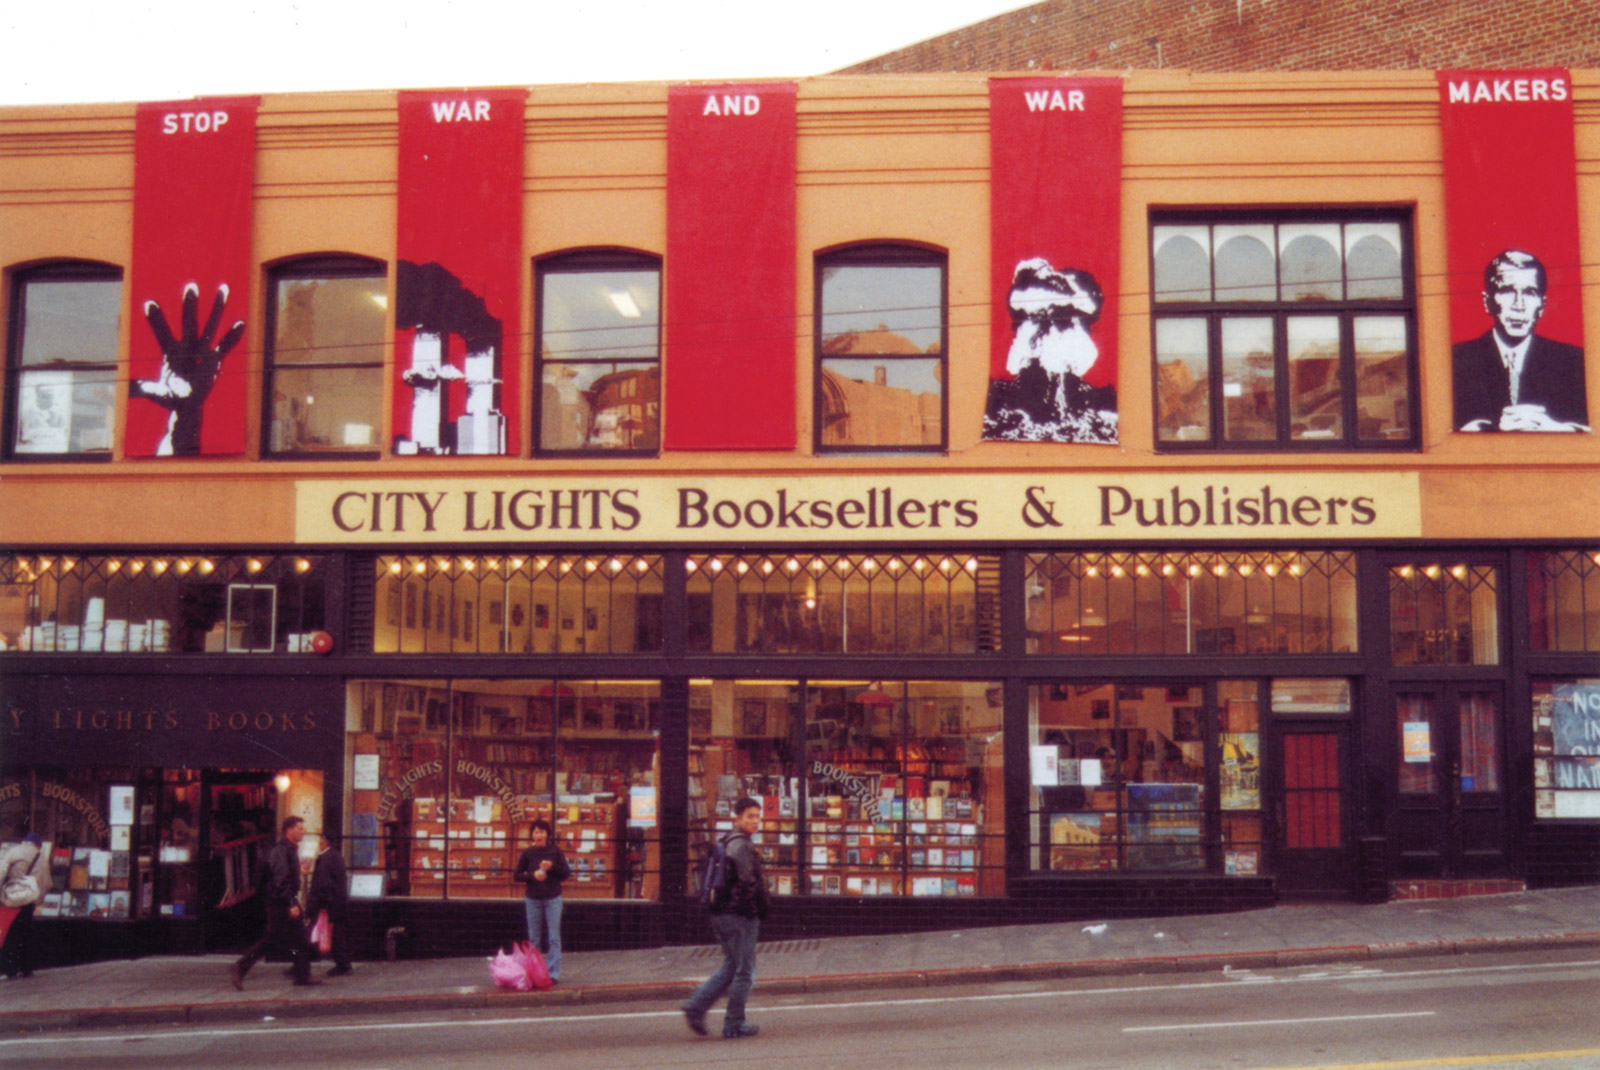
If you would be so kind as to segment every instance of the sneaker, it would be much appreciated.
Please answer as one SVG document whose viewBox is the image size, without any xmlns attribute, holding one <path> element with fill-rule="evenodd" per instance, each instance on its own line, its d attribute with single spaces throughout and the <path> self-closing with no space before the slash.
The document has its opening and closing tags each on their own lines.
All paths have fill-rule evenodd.
<svg viewBox="0 0 1600 1070">
<path fill-rule="evenodd" d="M 752 1037 L 759 1033 L 759 1027 L 745 1022 L 731 1028 L 725 1027 L 723 1034 L 724 1039 L 736 1039 Z"/>
<path fill-rule="evenodd" d="M 708 1035 L 705 1013 L 688 1007 L 682 1007 L 689 1028 L 695 1033 L 701 1036 Z"/>
</svg>

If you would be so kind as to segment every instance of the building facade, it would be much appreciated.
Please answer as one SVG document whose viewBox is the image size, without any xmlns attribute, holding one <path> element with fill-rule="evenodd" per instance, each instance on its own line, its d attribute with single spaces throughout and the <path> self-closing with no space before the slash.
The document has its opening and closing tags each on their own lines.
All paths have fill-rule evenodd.
<svg viewBox="0 0 1600 1070">
<path fill-rule="evenodd" d="M 808 935 L 1242 908 L 1292 896 L 1384 896 L 1393 881 L 1591 882 L 1600 846 L 1600 479 L 1592 281 L 1600 250 L 1600 76 L 1555 70 L 1506 85 L 1504 104 L 1562 103 L 1537 205 L 1574 246 L 1462 272 L 1474 219 L 1448 93 L 1478 75 L 1130 73 L 1120 78 L 840 77 L 733 87 L 633 85 L 451 93 L 362 93 L 0 111 L 0 250 L 7 345 L 0 485 L 0 841 L 37 829 L 53 846 L 58 889 L 40 913 L 57 958 L 233 945 L 258 923 L 252 864 L 284 815 L 343 836 L 365 952 L 460 953 L 520 931 L 512 868 L 534 818 L 550 818 L 570 859 L 568 945 L 618 948 L 700 938 L 695 873 L 738 796 L 760 797 L 777 935 Z M 1476 417 L 1465 346 L 1497 322 L 1512 334 L 1513 394 Z"/>
</svg>

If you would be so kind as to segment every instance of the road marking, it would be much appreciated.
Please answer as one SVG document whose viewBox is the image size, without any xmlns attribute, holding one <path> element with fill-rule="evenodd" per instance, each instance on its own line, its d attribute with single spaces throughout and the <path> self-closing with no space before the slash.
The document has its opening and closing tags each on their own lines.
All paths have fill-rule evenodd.
<svg viewBox="0 0 1600 1070">
<path fill-rule="evenodd" d="M 381 1030 L 393 1031 L 446 1028 L 493 1028 L 516 1025 L 681 1018 L 681 1010 L 535 1015 L 463 1020 L 446 1019 L 370 1022 L 358 1025 L 290 1025 L 273 1022 L 191 1031 L 177 1026 L 158 1032 L 91 1034 L 79 1032 L 0 1039 L 0 1049 L 29 1045 L 58 1045 L 70 1043 L 121 1043 L 150 1040 L 326 1033 Z M 1173 984 L 1150 984 L 1028 992 L 996 993 L 817 1003 L 762 1005 L 760 1014 L 787 1013 L 944 1004 L 1012 1001 L 1177 992 L 1240 988 L 1239 979 Z M 1600 967 L 1600 959 L 1571 962 L 1539 963 L 1385 972 L 1372 978 L 1385 980 L 1595 967 Z M 1268 980 L 1275 984 L 1348 983 L 1368 979 L 1322 974 L 1310 977 L 1292 976 Z"/>
<path fill-rule="evenodd" d="M 1420 1011 L 1342 1016 L 1310 1017 L 1287 1019 L 1253 1020 L 1243 1020 L 1228 1022 L 1211 1022 L 1122 1028 L 1124 1033 L 1138 1033 L 1227 1028 L 1231 1029 L 1255 1026 L 1278 1026 L 1389 1019 L 1426 1017 L 1437 1015 L 1435 1011 Z"/>
<path fill-rule="evenodd" d="M 1424 1068 L 1504 1065 L 1510 1063 L 1523 1063 L 1555 1059 L 1591 1058 L 1600 1054 L 1600 1048 L 1510 1053 L 1498 1055 L 1486 1055 L 1339 1064 L 1327 1064 L 1319 1066 L 1265 1068 L 1262 1070 L 1420 1070 Z"/>
</svg>

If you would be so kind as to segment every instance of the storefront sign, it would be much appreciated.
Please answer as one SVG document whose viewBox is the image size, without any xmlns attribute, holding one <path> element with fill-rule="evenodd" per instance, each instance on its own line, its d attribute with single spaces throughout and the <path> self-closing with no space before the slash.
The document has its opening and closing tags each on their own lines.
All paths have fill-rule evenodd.
<svg viewBox="0 0 1600 1070">
<path fill-rule="evenodd" d="M 784 545 L 846 541 L 854 543 L 978 542 L 988 540 L 1282 540 L 1420 537 L 1420 484 L 1415 473 L 1231 473 L 1228 477 L 1027 473 L 953 473 L 882 476 L 647 476 L 605 481 L 579 477 L 510 479 L 306 480 L 297 483 L 296 539 L 303 543 L 412 545 L 483 542 L 668 544 L 730 541 Z"/>
<path fill-rule="evenodd" d="M 1455 430 L 1462 431 L 1588 431 L 1583 344 L 1581 260 L 1575 155 L 1574 104 L 1567 70 L 1439 71 L 1439 84 L 1446 202 Z"/>
<path fill-rule="evenodd" d="M 211 98 L 138 105 L 135 138 L 131 304 L 135 320 L 130 332 L 129 383 L 124 449 L 128 457 L 243 454 L 245 447 L 245 419 L 252 260 L 252 220 L 257 100 L 253 98 Z"/>
</svg>

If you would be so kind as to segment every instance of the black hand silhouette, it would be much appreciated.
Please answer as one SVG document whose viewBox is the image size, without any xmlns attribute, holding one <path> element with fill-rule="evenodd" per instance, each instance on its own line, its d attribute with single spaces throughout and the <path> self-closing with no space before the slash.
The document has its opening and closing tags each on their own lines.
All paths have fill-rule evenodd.
<svg viewBox="0 0 1600 1070">
<path fill-rule="evenodd" d="M 190 282 L 184 289 L 182 308 L 182 339 L 175 338 L 157 301 L 147 301 L 143 309 L 164 357 L 159 379 L 132 381 L 129 396 L 146 398 L 172 411 L 167 434 L 157 451 L 157 455 L 190 455 L 199 453 L 204 404 L 213 388 L 223 359 L 237 344 L 246 329 L 242 319 L 234 324 L 213 347 L 212 340 L 222 318 L 229 292 L 227 285 L 220 285 L 203 333 L 198 324 L 198 285 Z"/>
</svg>

